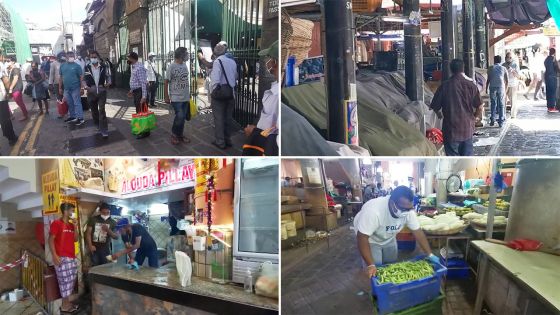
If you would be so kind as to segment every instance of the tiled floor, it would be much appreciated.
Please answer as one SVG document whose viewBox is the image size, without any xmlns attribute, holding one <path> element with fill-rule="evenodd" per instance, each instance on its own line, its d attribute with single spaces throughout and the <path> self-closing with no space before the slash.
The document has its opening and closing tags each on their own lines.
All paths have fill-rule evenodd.
<svg viewBox="0 0 560 315">
<path fill-rule="evenodd" d="M 371 286 L 367 277 L 363 271 L 353 231 L 347 225 L 339 228 L 332 233 L 327 247 L 327 240 L 310 245 L 308 249 L 304 247 L 282 251 L 282 314 L 373 314 L 373 307 L 370 297 Z M 446 299 L 444 300 L 443 313 L 447 315 L 462 315 L 471 314 L 476 292 L 473 278 L 461 281 L 448 280 L 446 290 Z M 405 259 L 416 255 L 416 252 L 400 252 L 400 258 Z"/>
<path fill-rule="evenodd" d="M 44 314 L 39 306 L 38 306 L 32 299 L 28 298 L 18 302 L 12 302 L 0 301 L 0 314 L 11 315 L 29 315 Z"/>
</svg>

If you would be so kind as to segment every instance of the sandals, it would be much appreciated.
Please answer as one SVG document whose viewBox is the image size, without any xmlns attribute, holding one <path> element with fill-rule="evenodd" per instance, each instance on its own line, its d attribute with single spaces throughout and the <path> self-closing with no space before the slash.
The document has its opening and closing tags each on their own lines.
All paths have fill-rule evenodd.
<svg viewBox="0 0 560 315">
<path fill-rule="evenodd" d="M 71 309 L 67 310 L 63 310 L 61 306 L 61 308 L 59 308 L 60 313 L 63 314 L 72 314 L 76 313 L 79 309 L 79 306 L 77 305 L 73 305 L 73 307 Z"/>
<path fill-rule="evenodd" d="M 177 145 L 180 143 L 180 139 L 177 136 L 173 135 L 171 137 L 171 142 L 173 145 Z"/>
<path fill-rule="evenodd" d="M 191 142 L 192 141 L 188 138 L 186 137 L 182 137 L 181 136 L 180 141 L 187 144 Z"/>
</svg>

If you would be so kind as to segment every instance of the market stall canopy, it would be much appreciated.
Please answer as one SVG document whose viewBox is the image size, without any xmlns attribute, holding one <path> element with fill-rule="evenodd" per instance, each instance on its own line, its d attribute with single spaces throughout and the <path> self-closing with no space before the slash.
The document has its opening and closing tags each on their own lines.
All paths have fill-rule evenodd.
<svg viewBox="0 0 560 315">
<path fill-rule="evenodd" d="M 514 0 L 485 0 L 485 4 L 488 11 L 488 14 L 491 20 L 500 25 L 509 26 L 516 24 L 521 25 L 540 24 L 549 19 L 551 15 L 547 5 L 547 0 L 528 0 L 524 1 Z"/>
</svg>

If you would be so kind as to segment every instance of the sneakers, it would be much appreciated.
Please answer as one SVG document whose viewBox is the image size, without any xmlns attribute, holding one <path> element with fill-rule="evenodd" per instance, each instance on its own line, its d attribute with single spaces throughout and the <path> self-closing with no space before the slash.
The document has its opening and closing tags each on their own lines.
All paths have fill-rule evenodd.
<svg viewBox="0 0 560 315">
<path fill-rule="evenodd" d="M 75 126 L 80 126 L 84 124 L 85 122 L 85 120 L 83 119 L 76 119 L 75 121 L 71 121 L 71 122 L 75 122 Z"/>
<path fill-rule="evenodd" d="M 557 113 L 560 111 L 557 109 L 553 108 L 549 108 L 548 111 L 550 113 Z"/>
<path fill-rule="evenodd" d="M 109 136 L 108 132 L 103 131 L 102 133 L 101 131 L 101 135 L 103 139 L 108 139 Z"/>
<path fill-rule="evenodd" d="M 64 120 L 65 123 L 68 123 L 77 119 L 73 117 L 70 117 Z"/>
</svg>

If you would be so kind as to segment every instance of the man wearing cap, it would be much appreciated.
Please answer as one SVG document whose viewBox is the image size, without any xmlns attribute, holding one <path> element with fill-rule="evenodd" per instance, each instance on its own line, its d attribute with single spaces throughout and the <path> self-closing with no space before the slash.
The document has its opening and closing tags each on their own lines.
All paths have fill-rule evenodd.
<svg viewBox="0 0 560 315">
<path fill-rule="evenodd" d="M 272 84 L 270 89 L 264 92 L 262 102 L 263 105 L 257 125 L 248 125 L 245 129 L 245 133 L 248 138 L 247 142 L 244 146 L 243 155 L 260 155 L 273 156 L 278 155 L 278 145 L 277 141 L 278 131 L 279 89 L 278 82 L 278 59 L 279 53 L 277 40 L 270 47 L 259 52 L 259 56 L 266 58 L 265 66 L 267 71 L 274 76 L 275 80 Z"/>
<path fill-rule="evenodd" d="M 112 231 L 116 229 L 116 221 L 112 219 L 108 203 L 102 202 L 99 206 L 99 213 L 98 213 L 90 218 L 87 223 L 87 227 L 85 235 L 86 239 L 86 243 L 90 251 L 91 259 L 91 265 L 95 266 L 108 263 L 107 257 L 111 252 L 110 243 L 111 245 L 111 239 L 118 239 L 118 234 Z"/>
<path fill-rule="evenodd" d="M 148 59 L 144 65 L 146 69 L 147 73 L 148 89 L 148 101 L 150 107 L 155 107 L 155 100 L 157 93 L 158 85 L 158 81 L 157 72 L 154 63 L 154 59 L 156 55 L 153 51 L 148 54 Z"/>
<path fill-rule="evenodd" d="M 154 240 L 143 226 L 139 224 L 130 224 L 127 218 L 123 218 L 118 221 L 116 226 L 126 246 L 124 250 L 117 252 L 112 255 L 112 259 L 114 260 L 123 255 L 128 254 L 131 259 L 137 262 L 138 266 L 142 266 L 146 258 L 148 258 L 149 267 L 158 268 L 159 266 L 159 260 L 157 250 L 157 246 Z M 133 251 L 137 250 L 134 258 L 131 257 Z"/>
<path fill-rule="evenodd" d="M 75 209 L 74 205 L 67 203 L 63 203 L 59 206 L 62 213 L 61 218 L 52 222 L 50 226 L 48 242 L 50 251 L 52 256 L 62 300 L 62 305 L 59 311 L 72 313 L 78 310 L 78 306 L 71 303 L 70 298 L 73 293 L 77 275 L 77 266 L 75 250 L 75 244 L 78 240 L 79 234 L 78 229 L 73 223 L 71 219 Z"/>
<path fill-rule="evenodd" d="M 143 64 L 138 62 L 139 58 L 138 54 L 132 51 L 127 57 L 127 63 L 131 66 L 130 89 L 128 93 L 128 97 L 132 97 L 136 108 L 136 113 L 141 113 L 143 110 L 142 105 L 146 103 L 148 91 L 147 84 L 147 73 L 146 69 Z M 137 139 L 141 139 L 149 136 L 151 132 L 147 132 L 137 135 Z"/>
<path fill-rule="evenodd" d="M 225 55 L 227 47 L 222 44 L 217 44 L 214 49 L 214 54 L 216 57 L 213 64 L 211 75 L 210 89 L 211 99 L 211 106 L 214 118 L 215 130 L 215 139 L 212 144 L 222 150 L 232 146 L 231 135 L 233 112 L 235 101 L 234 97 L 227 99 L 217 99 L 213 92 L 219 88 L 230 88 L 234 91 L 237 84 L 237 79 L 238 75 L 236 62 Z"/>
<path fill-rule="evenodd" d="M 358 249 L 365 263 L 369 277 L 375 276 L 378 265 L 395 262 L 398 257 L 398 253 L 396 236 L 406 225 L 411 231 L 421 248 L 428 256 L 431 261 L 439 263 L 439 258 L 433 254 L 424 233 L 421 229 L 413 206 L 414 194 L 412 190 L 405 186 L 397 186 L 390 196 L 375 198 L 365 203 L 354 219 L 354 227 L 357 237 Z"/>
</svg>

